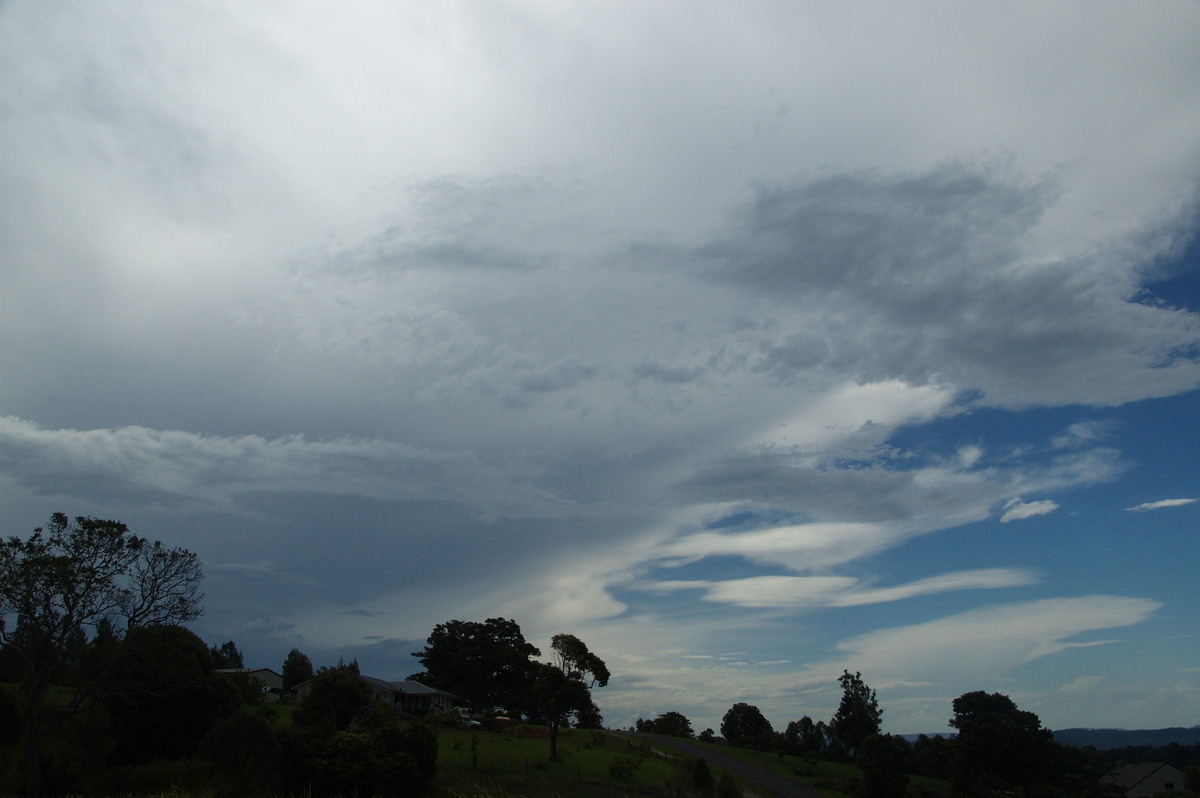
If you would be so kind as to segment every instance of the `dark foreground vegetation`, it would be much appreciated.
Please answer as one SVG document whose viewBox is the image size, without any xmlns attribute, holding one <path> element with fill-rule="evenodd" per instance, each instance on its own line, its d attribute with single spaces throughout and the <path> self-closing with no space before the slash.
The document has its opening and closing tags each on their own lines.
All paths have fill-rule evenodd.
<svg viewBox="0 0 1200 798">
<path fill-rule="evenodd" d="M 981 798 L 1020 796 L 1043 798 L 1087 798 L 1124 794 L 1124 790 L 1106 780 L 1116 765 L 1127 764 L 1129 760 L 1059 744 L 1034 713 L 1020 710 L 1006 695 L 975 690 L 952 701 L 950 725 L 958 731 L 953 737 L 923 735 L 913 742 L 880 732 L 881 709 L 874 693 L 857 674 L 842 674 L 843 698 L 835 715 L 828 721 L 814 721 L 808 717 L 789 723 L 783 732 L 777 732 L 756 707 L 741 702 L 731 707 L 722 720 L 720 733 L 729 746 L 760 753 L 759 764 L 770 769 L 772 756 L 781 762 L 774 770 L 825 790 L 824 794 L 884 798 L 912 798 L 941 795 Z M 650 720 L 638 720 L 636 731 L 691 738 L 691 725 L 680 713 L 670 712 Z M 1174 785 L 1171 796 L 1188 795 L 1200 785 L 1200 771 L 1185 772 L 1187 782 Z M 707 728 L 696 739 L 713 741 L 715 733 Z M 830 772 L 830 765 L 843 765 L 843 770 Z"/>
<path fill-rule="evenodd" d="M 881 733 L 882 707 L 860 673 L 843 672 L 841 705 L 829 721 L 801 718 L 777 732 L 755 706 L 738 702 L 724 715 L 719 731 L 696 731 L 678 711 L 638 721 L 631 734 L 605 731 L 590 692 L 611 678 L 605 662 L 572 634 L 555 635 L 546 663 L 512 620 L 452 621 L 437 625 L 415 657 L 423 669 L 410 677 L 439 702 L 417 708 L 399 703 L 386 682 L 365 677 L 354 662 L 317 668 L 297 649 L 286 655 L 275 687 L 252 676 L 233 640 L 211 647 L 182 625 L 200 615 L 200 564 L 195 554 L 136 537 L 118 522 L 58 515 L 28 538 L 0 541 L 0 796 L 97 796 L 166 798 L 360 798 L 435 795 L 463 798 L 639 795 L 722 798 L 754 793 L 752 784 L 710 764 L 710 758 L 752 779 L 729 755 L 830 798 L 999 798 L 1089 798 L 1125 794 L 1103 778 L 1116 766 L 1160 760 L 1178 768 L 1172 797 L 1200 790 L 1200 745 L 1126 748 L 1105 753 L 1058 744 L 1037 718 L 1000 693 L 966 692 L 949 707 L 956 736 L 907 739 Z M 696 745 L 683 754 L 635 732 L 685 739 Z"/>
</svg>

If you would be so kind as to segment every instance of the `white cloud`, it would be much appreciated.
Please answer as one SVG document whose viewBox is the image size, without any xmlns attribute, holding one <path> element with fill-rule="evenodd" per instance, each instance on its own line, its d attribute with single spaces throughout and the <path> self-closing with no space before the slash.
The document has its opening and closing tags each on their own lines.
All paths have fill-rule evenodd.
<svg viewBox="0 0 1200 798">
<path fill-rule="evenodd" d="M 749 448 L 761 447 L 821 452 L 824 456 L 843 447 L 850 449 L 868 449 L 883 442 L 888 434 L 898 426 L 908 423 L 917 423 L 933 418 L 953 401 L 955 391 L 945 386 L 911 386 L 899 380 L 886 380 L 878 383 L 851 383 L 830 387 L 791 418 L 777 422 L 772 428 L 746 442 Z"/>
<path fill-rule="evenodd" d="M 665 592 L 696 589 L 704 591 L 704 600 L 746 607 L 808 608 L 827 607 L 849 607 L 903 600 L 908 598 L 951 591 L 1026 586 L 1039 580 L 1035 575 L 1024 570 L 998 568 L 948 573 L 892 587 L 871 587 L 852 577 L 822 577 L 764 576 L 722 581 L 694 580 L 666 580 L 642 585 L 643 589 L 654 592 Z"/>
<path fill-rule="evenodd" d="M 1106 677 L 1094 675 L 1079 676 L 1071 682 L 1062 686 L 1060 690 L 1064 692 L 1085 692 L 1092 691 L 1102 683 Z"/>
<path fill-rule="evenodd" d="M 1112 641 L 1073 641 L 1077 636 L 1090 632 L 1129 626 L 1147 621 L 1161 605 L 1149 599 L 1102 595 L 1060 598 L 990 606 L 913 625 L 875 631 L 840 642 L 837 648 L 844 653 L 846 666 L 887 679 L 945 678 L 954 672 L 956 683 L 995 677 L 1020 665 L 1075 647 L 1108 643 Z"/>
<path fill-rule="evenodd" d="M 1180 499 L 1167 499 L 1143 503 L 1132 507 L 1126 508 L 1129 511 L 1146 511 L 1172 507 L 1184 506 L 1196 502 L 1196 498 L 1182 498 Z"/>
<path fill-rule="evenodd" d="M 963 468 L 969 469 L 976 465 L 982 458 L 984 454 L 984 450 L 981 446 L 972 444 L 960 447 L 957 453 L 959 461 Z"/>
<path fill-rule="evenodd" d="M 1051 500 L 1042 500 L 1030 502 L 1024 502 L 1018 498 L 1014 498 L 1005 505 L 1005 511 L 1000 518 L 1001 523 L 1049 514 L 1060 508 L 1059 504 Z"/>
<path fill-rule="evenodd" d="M 661 556 L 679 564 L 713 556 L 738 555 L 758 563 L 783 565 L 795 571 L 803 571 L 841 564 L 864 556 L 885 547 L 903 534 L 875 524 L 832 523 L 814 523 L 738 533 L 700 532 L 683 536 L 661 548 Z"/>
</svg>

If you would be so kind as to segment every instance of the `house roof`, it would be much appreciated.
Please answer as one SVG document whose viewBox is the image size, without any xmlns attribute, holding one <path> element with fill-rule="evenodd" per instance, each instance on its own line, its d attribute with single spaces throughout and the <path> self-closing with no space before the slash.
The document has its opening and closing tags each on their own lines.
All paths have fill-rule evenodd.
<svg viewBox="0 0 1200 798">
<path fill-rule="evenodd" d="M 270 673 L 281 678 L 282 676 L 270 668 L 230 668 L 228 669 L 214 669 L 214 672 L 226 674 L 243 674 Z"/>
<path fill-rule="evenodd" d="M 422 684 L 411 680 L 389 681 L 359 674 L 359 678 L 366 682 L 379 692 L 392 693 L 400 695 L 440 695 L 452 700 L 461 700 L 458 696 L 452 693 Z M 300 690 L 311 682 L 310 680 L 297 685 L 292 689 Z"/>
<path fill-rule="evenodd" d="M 410 680 L 394 681 L 388 681 L 360 674 L 360 678 L 382 692 L 391 692 L 404 695 L 418 695 L 422 694 L 433 695 L 441 695 L 450 698 L 458 698 L 454 694 Z"/>
<path fill-rule="evenodd" d="M 443 690 L 410 680 L 405 680 L 398 682 L 391 682 L 399 691 L 408 694 L 423 694 L 442 695 L 451 698 L 458 698 L 458 696 Z"/>
<path fill-rule="evenodd" d="M 1164 768 L 1169 769 L 1174 777 L 1182 776 L 1182 772 L 1170 764 L 1161 762 L 1144 762 L 1124 766 L 1105 777 L 1102 781 L 1115 784 L 1128 790 L 1136 786 Z"/>
</svg>

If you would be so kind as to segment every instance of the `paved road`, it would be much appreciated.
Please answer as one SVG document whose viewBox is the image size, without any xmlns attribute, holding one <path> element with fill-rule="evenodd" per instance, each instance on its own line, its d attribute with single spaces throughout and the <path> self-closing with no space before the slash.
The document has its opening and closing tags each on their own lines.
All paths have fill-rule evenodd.
<svg viewBox="0 0 1200 798">
<path fill-rule="evenodd" d="M 784 778 L 755 767 L 735 758 L 711 749 L 692 744 L 684 739 L 652 734 L 624 732 L 626 736 L 645 738 L 660 746 L 674 749 L 690 757 L 703 758 L 711 765 L 729 771 L 739 778 L 782 798 L 822 798 L 817 793 L 801 783 Z"/>
</svg>

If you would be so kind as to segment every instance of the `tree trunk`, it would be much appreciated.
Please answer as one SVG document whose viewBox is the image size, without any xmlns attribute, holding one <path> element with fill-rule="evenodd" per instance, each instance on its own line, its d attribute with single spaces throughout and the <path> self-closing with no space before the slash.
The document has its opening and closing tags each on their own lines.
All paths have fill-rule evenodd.
<svg viewBox="0 0 1200 798">
<path fill-rule="evenodd" d="M 40 741 L 42 733 L 35 706 L 30 708 L 26 715 L 26 722 L 24 746 L 25 794 L 26 798 L 40 798 L 42 783 L 42 777 L 39 754 L 40 750 Z"/>
<path fill-rule="evenodd" d="M 550 735 L 550 761 L 558 761 L 557 743 L 559 724 L 556 720 L 549 723 Z"/>
</svg>

